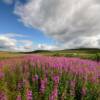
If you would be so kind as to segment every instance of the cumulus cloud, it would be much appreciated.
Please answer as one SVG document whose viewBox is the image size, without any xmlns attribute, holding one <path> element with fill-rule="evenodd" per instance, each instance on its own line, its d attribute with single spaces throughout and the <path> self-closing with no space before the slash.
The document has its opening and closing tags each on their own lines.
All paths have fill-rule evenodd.
<svg viewBox="0 0 100 100">
<path fill-rule="evenodd" d="M 16 44 L 16 40 L 9 38 L 8 38 L 4 36 L 0 36 L 0 49 L 3 50 L 5 49 L 6 51 L 6 49 L 9 50 L 13 49 L 14 51 Z"/>
<path fill-rule="evenodd" d="M 88 47 L 100 47 L 100 37 L 98 40 L 98 36 L 100 33 L 100 1 L 98 0 L 29 0 L 26 4 L 17 3 L 15 7 L 14 13 L 20 17 L 19 19 L 23 22 L 25 26 L 36 28 L 42 30 L 46 35 L 50 36 L 59 41 L 65 46 L 69 48 L 83 46 Z"/>
<path fill-rule="evenodd" d="M 24 35 L 16 34 L 14 36 L 14 33 L 9 33 L 7 34 L 3 34 L 5 35 L 1 34 L 0 37 L 0 50 L 7 51 L 20 51 L 24 52 L 25 50 L 25 52 L 33 50 L 33 42 L 30 40 L 21 39 L 21 40 L 15 38 L 18 37 L 16 38 L 21 37 Z"/>
</svg>

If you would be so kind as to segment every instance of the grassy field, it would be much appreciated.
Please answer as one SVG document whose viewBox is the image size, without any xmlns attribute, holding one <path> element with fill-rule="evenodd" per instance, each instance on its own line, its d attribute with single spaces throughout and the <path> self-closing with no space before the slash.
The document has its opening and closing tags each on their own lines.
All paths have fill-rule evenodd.
<svg viewBox="0 0 100 100">
<path fill-rule="evenodd" d="M 12 58 L 17 57 L 25 55 L 20 53 L 7 52 L 0 52 L 0 60 L 2 60 Z"/>
<path fill-rule="evenodd" d="M 48 56 L 54 56 L 61 57 L 59 56 L 70 57 L 78 57 L 84 59 L 98 60 L 100 60 L 100 49 L 92 49 L 88 48 L 84 49 L 86 48 L 82 48 L 80 49 L 76 49 L 66 50 L 52 51 L 42 50 L 38 50 L 33 52 L 29 52 L 29 54 L 34 54 L 32 53 L 39 54 L 40 54 Z"/>
<path fill-rule="evenodd" d="M 99 50 L 81 49 L 83 50 L 72 50 L 52 51 L 48 51 L 40 50 L 32 52 L 22 53 L 4 52 L 0 52 L 0 100 L 100 100 L 100 54 Z"/>
<path fill-rule="evenodd" d="M 54 51 L 40 50 L 35 51 L 31 52 L 25 52 L 27 53 L 23 52 L 18 53 L 12 52 L 0 52 L 0 59 L 5 59 L 9 58 L 22 56 L 25 55 L 35 54 L 49 56 L 54 56 L 59 57 L 63 56 L 64 57 L 76 57 L 84 59 L 98 60 L 99 62 L 100 58 L 100 49 L 91 49 L 87 48 L 89 49 L 78 49 L 64 50 Z"/>
</svg>

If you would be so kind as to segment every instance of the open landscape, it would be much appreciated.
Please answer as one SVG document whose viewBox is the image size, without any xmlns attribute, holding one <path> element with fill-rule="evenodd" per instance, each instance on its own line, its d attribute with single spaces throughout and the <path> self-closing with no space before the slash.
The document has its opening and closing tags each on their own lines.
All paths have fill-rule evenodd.
<svg viewBox="0 0 100 100">
<path fill-rule="evenodd" d="M 100 0 L 0 0 L 0 100 L 100 100 Z"/>
</svg>

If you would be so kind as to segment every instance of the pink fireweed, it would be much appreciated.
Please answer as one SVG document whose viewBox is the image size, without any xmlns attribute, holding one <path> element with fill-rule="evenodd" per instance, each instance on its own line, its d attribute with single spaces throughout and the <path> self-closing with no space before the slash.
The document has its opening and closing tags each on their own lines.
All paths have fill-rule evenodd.
<svg viewBox="0 0 100 100">
<path fill-rule="evenodd" d="M 37 75 L 35 75 L 35 80 L 38 80 L 39 78 L 39 76 Z"/>
<path fill-rule="evenodd" d="M 32 76 L 32 80 L 33 82 L 38 80 L 39 78 L 40 77 L 36 74 L 35 76 Z"/>
<path fill-rule="evenodd" d="M 82 96 L 85 96 L 87 92 L 86 89 L 86 87 L 82 87 L 82 92 L 81 90 Z"/>
<path fill-rule="evenodd" d="M 7 100 L 6 95 L 5 96 L 4 92 L 0 92 L 0 100 Z"/>
<path fill-rule="evenodd" d="M 44 93 L 46 88 L 47 82 L 47 78 L 43 79 L 41 79 L 40 82 L 40 91 L 43 95 Z"/>
<path fill-rule="evenodd" d="M 75 89 L 76 81 L 75 80 L 71 80 L 70 83 L 70 92 L 71 96 L 75 96 Z"/>
<path fill-rule="evenodd" d="M 57 100 L 58 96 L 58 91 L 57 87 L 55 87 L 52 92 L 50 96 L 49 100 Z"/>
<path fill-rule="evenodd" d="M 56 76 L 53 76 L 53 80 L 55 85 L 59 84 L 59 82 L 60 80 L 58 75 L 54 75 Z"/>
<path fill-rule="evenodd" d="M 2 80 L 4 76 L 4 73 L 2 72 L 0 72 L 0 80 Z"/>
<path fill-rule="evenodd" d="M 17 88 L 20 92 L 21 91 L 24 85 L 24 81 L 22 80 L 21 79 L 18 83 Z"/>
<path fill-rule="evenodd" d="M 16 99 L 17 100 L 22 100 L 21 97 L 21 95 L 18 95 Z"/>
<path fill-rule="evenodd" d="M 32 91 L 31 90 L 27 90 L 26 96 L 27 100 L 33 100 L 32 97 Z"/>
</svg>

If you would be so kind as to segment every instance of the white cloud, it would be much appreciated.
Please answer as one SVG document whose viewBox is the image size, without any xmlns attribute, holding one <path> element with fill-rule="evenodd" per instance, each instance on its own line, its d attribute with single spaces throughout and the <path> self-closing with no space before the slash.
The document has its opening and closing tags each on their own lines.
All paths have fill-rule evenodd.
<svg viewBox="0 0 100 100">
<path fill-rule="evenodd" d="M 4 34 L 0 34 L 0 52 L 1 50 L 6 51 L 14 51 L 21 52 L 19 51 L 24 52 L 26 52 L 36 50 L 54 50 L 61 49 L 59 46 L 55 45 L 41 44 L 34 44 L 33 41 L 29 40 L 30 39 L 24 39 L 24 36 L 26 38 L 26 35 L 19 34 L 15 33 L 8 33 Z M 22 39 L 19 39 L 20 38 Z"/>
<path fill-rule="evenodd" d="M 38 44 L 37 48 L 35 49 L 40 50 L 58 50 L 61 49 L 57 46 L 53 45 L 42 44 Z"/>
<path fill-rule="evenodd" d="M 10 5 L 11 4 L 13 4 L 14 0 L 2 0 L 3 2 Z"/>
<path fill-rule="evenodd" d="M 29 37 L 29 36 L 21 34 L 13 33 L 4 33 L 6 34 L 2 33 L 4 34 L 0 33 L 0 36 L 4 36 L 12 38 L 17 37 Z"/>
<path fill-rule="evenodd" d="M 23 48 L 22 51 L 30 51 L 34 50 L 33 46 L 33 42 L 30 40 L 20 40 L 19 43 L 21 44 L 20 47 Z"/>
<path fill-rule="evenodd" d="M 10 34 L 6 34 L 2 35 L 4 34 L 0 35 L 0 50 L 7 51 L 23 51 L 21 52 L 27 51 L 25 52 L 33 50 L 33 42 L 30 40 L 25 40 L 27 39 L 23 40 L 25 39 L 18 40 L 20 39 L 16 39 L 16 37 L 23 37 L 21 36 L 25 37 L 23 35 L 19 34 L 13 35 L 16 33 L 8 33 Z"/>
<path fill-rule="evenodd" d="M 9 49 L 7 50 L 13 49 L 14 51 L 16 44 L 16 40 L 14 39 L 9 38 L 4 36 L 0 36 L 0 49 L 3 50 Z"/>
<path fill-rule="evenodd" d="M 82 46 L 89 47 L 87 46 L 94 47 L 99 47 L 100 49 L 100 37 L 98 38 L 99 33 L 100 35 L 100 1 L 98 0 L 28 0 L 30 1 L 25 4 L 17 3 L 15 9 L 14 13 L 19 16 L 21 21 L 23 22 L 25 26 L 32 27 L 42 30 L 45 34 L 50 36 L 62 42 L 63 47 L 73 48 L 73 47 Z M 66 47 L 65 46 L 66 44 Z"/>
<path fill-rule="evenodd" d="M 71 47 L 70 48 L 84 47 L 91 48 L 91 47 L 94 48 L 100 48 L 100 35 L 98 35 L 96 36 L 85 37 L 81 37 L 71 40 L 73 41 L 69 41 L 69 42 L 64 44 L 63 46 L 67 48 Z"/>
</svg>

